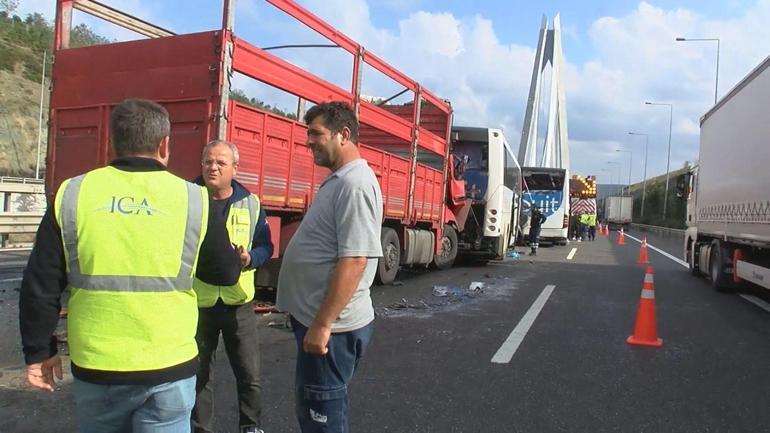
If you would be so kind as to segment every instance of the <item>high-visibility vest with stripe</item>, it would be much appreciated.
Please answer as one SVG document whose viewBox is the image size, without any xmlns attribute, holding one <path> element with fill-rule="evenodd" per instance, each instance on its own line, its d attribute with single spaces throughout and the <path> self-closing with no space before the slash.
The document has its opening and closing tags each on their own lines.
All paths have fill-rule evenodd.
<svg viewBox="0 0 770 433">
<path fill-rule="evenodd" d="M 254 300 L 256 269 L 246 269 L 241 272 L 238 282 L 231 286 L 218 286 L 207 283 L 197 278 L 194 281 L 194 287 L 197 293 L 199 307 L 204 308 L 213 306 L 220 297 L 225 305 L 240 305 Z M 255 195 L 249 193 L 249 196 L 233 203 L 230 207 L 226 223 L 230 242 L 238 247 L 243 247 L 246 251 L 250 251 L 260 213 L 260 202 Z"/>
<path fill-rule="evenodd" d="M 55 200 L 55 215 L 62 233 L 68 282 L 71 289 L 68 307 L 68 331 L 70 355 L 74 364 L 83 368 L 120 372 L 156 370 L 179 365 L 196 357 L 197 299 L 193 288 L 193 275 L 208 222 L 208 194 L 204 188 L 187 182 L 165 171 L 127 172 L 108 166 L 65 181 L 60 187 Z"/>
</svg>

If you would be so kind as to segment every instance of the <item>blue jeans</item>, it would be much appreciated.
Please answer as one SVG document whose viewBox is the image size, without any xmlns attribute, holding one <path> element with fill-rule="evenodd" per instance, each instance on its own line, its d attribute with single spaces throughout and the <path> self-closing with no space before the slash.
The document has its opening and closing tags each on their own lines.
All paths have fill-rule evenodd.
<svg viewBox="0 0 770 433">
<path fill-rule="evenodd" d="M 81 433 L 189 433 L 191 428 L 190 414 L 195 402 L 195 389 L 196 377 L 189 378 L 158 385 L 99 385 L 75 379 L 74 388 L 76 407 Z"/>
<path fill-rule="evenodd" d="M 296 413 L 302 433 L 349 433 L 348 421 L 349 403 L 347 388 L 359 362 L 372 336 L 373 324 L 371 323 L 362 328 L 349 332 L 331 334 L 326 355 L 314 355 L 303 351 L 303 340 L 308 328 L 292 318 L 291 320 L 298 348 L 295 382 Z"/>
</svg>

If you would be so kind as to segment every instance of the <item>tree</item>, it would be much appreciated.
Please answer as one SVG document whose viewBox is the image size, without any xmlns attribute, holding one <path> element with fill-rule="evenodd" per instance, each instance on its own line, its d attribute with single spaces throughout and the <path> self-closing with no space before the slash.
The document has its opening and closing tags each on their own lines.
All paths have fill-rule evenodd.
<svg viewBox="0 0 770 433">
<path fill-rule="evenodd" d="M 16 10 L 18 8 L 19 0 L 0 0 L 0 10 L 6 12 L 8 15 L 12 15 Z"/>
<path fill-rule="evenodd" d="M 288 113 L 276 107 L 271 106 L 256 98 L 250 97 L 241 89 L 233 88 L 230 93 L 230 98 L 261 110 L 268 111 L 273 113 L 293 120 L 297 120 L 297 117 L 295 113 Z"/>
<path fill-rule="evenodd" d="M 82 23 L 72 29 L 70 36 L 71 37 L 70 46 L 72 48 L 96 45 L 101 45 L 110 43 L 115 41 L 113 41 L 97 34 L 89 27 L 86 24 Z"/>
<path fill-rule="evenodd" d="M 16 210 L 22 212 L 29 212 L 40 206 L 40 203 L 38 203 L 38 198 L 36 194 L 30 194 L 22 193 L 24 194 L 19 194 L 16 200 Z"/>
</svg>

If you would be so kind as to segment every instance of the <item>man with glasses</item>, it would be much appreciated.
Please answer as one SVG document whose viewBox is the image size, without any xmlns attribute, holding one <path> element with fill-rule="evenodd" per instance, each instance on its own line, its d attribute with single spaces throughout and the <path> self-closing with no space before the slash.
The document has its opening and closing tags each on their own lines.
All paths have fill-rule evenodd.
<svg viewBox="0 0 770 433">
<path fill-rule="evenodd" d="M 195 281 L 193 286 L 198 296 L 199 318 L 196 338 L 200 356 L 200 366 L 196 384 L 197 400 L 193 414 L 193 424 L 196 432 L 204 433 L 213 432 L 212 422 L 214 409 L 212 388 L 210 378 L 220 334 L 223 338 L 226 353 L 236 380 L 239 406 L 239 424 L 241 433 L 259 433 L 261 409 L 261 387 L 259 379 L 259 343 L 257 323 L 251 303 L 254 298 L 256 269 L 267 262 L 273 254 L 273 248 L 264 210 L 260 206 L 259 199 L 233 178 L 238 170 L 239 153 L 235 144 L 222 140 L 214 140 L 204 147 L 202 155 L 202 175 L 194 181 L 207 187 L 212 199 L 212 211 L 226 218 L 225 224 L 232 244 L 240 250 L 242 271 L 239 280 L 235 284 L 228 286 L 213 285 L 205 282 L 205 269 Z"/>
</svg>

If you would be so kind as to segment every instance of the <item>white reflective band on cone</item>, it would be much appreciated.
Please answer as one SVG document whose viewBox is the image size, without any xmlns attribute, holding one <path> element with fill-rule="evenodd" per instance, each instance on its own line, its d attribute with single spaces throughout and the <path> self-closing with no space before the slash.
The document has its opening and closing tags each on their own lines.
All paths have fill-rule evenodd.
<svg viewBox="0 0 770 433">
<path fill-rule="evenodd" d="M 653 284 L 654 282 L 653 274 L 645 274 L 644 283 L 646 283 Z"/>
<path fill-rule="evenodd" d="M 654 290 L 647 289 L 643 289 L 641 295 L 641 299 L 655 299 L 654 292 Z"/>
</svg>

